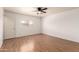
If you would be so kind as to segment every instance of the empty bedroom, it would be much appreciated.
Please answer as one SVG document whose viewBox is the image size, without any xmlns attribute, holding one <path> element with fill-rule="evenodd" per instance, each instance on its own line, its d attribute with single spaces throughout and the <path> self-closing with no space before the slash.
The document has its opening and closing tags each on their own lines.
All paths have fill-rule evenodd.
<svg viewBox="0 0 79 59">
<path fill-rule="evenodd" d="M 1 26 L 0 31 L 0 51 L 3 52 L 76 52 L 78 51 L 79 53 L 79 8 L 77 7 L 3 7 L 5 8 L 0 7 L 0 28 Z"/>
</svg>

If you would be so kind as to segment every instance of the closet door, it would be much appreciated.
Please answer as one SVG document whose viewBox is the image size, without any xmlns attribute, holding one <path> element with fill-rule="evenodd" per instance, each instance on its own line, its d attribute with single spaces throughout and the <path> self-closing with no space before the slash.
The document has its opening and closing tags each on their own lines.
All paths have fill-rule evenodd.
<svg viewBox="0 0 79 59">
<path fill-rule="evenodd" d="M 8 16 L 4 16 L 4 39 L 16 38 L 15 37 L 15 21 L 9 17 Z"/>
</svg>

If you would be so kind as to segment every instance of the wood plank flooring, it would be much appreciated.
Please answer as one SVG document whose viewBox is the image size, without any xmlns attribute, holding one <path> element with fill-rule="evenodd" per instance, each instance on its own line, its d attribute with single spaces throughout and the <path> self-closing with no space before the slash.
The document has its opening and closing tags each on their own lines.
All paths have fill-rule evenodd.
<svg viewBox="0 0 79 59">
<path fill-rule="evenodd" d="M 0 50 L 2 52 L 75 52 L 79 51 L 79 43 L 74 42 L 62 39 L 56 37 L 52 37 L 47 35 L 41 34 L 37 34 L 39 35 L 34 35 L 30 36 L 22 37 L 14 39 L 10 39 L 4 40 L 3 44 Z"/>
</svg>

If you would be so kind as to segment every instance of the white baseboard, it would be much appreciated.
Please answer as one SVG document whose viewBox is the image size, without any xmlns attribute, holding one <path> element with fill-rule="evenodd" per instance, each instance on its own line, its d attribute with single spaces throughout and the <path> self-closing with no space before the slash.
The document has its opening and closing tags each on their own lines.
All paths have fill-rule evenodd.
<svg viewBox="0 0 79 59">
<path fill-rule="evenodd" d="M 67 40 L 79 43 L 79 41 L 69 37 L 61 35 L 50 34 L 48 33 L 43 33 L 47 35 L 56 37 Z"/>
</svg>

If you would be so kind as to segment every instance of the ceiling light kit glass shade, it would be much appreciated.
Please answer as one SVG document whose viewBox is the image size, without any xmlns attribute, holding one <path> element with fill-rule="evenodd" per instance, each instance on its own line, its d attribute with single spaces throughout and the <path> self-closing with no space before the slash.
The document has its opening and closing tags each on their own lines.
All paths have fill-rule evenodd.
<svg viewBox="0 0 79 59">
<path fill-rule="evenodd" d="M 38 14 L 42 14 L 42 12 L 38 11 L 37 14 L 38 16 Z"/>
</svg>

